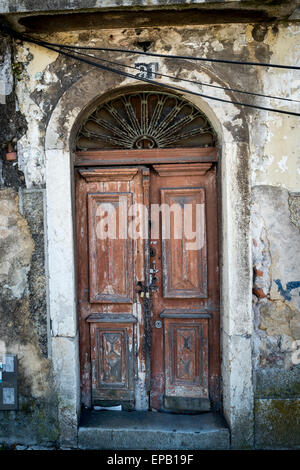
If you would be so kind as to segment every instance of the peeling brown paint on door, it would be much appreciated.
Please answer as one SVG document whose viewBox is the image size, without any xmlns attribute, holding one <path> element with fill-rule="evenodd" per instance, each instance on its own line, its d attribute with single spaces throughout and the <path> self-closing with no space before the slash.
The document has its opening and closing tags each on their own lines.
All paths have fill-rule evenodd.
<svg viewBox="0 0 300 470">
<path fill-rule="evenodd" d="M 212 163 L 159 164 L 156 156 L 155 165 L 82 168 L 76 171 L 77 250 L 78 258 L 78 307 L 79 315 L 82 399 L 85 406 L 109 404 L 122 404 L 125 409 L 149 409 L 179 411 L 204 411 L 219 403 L 219 377 L 220 373 L 219 342 L 219 309 L 216 170 Z M 161 238 L 165 225 L 164 213 L 159 217 L 158 238 L 143 239 L 120 236 L 120 223 L 129 229 L 132 219 L 128 210 L 130 206 L 164 204 L 170 206 L 175 203 L 182 209 L 180 215 L 184 221 L 184 204 L 190 204 L 192 228 L 196 227 L 195 210 L 197 203 L 201 208 L 197 230 L 201 231 L 201 249 L 187 250 L 188 239 L 175 239 L 174 226 L 170 225 L 170 239 Z M 99 219 L 98 206 L 104 203 L 115 209 L 117 216 L 117 236 L 112 239 L 100 239 L 96 236 Z M 145 217 L 151 220 L 151 230 L 154 222 L 153 213 L 145 211 Z M 123 211 L 127 219 L 123 220 Z"/>
<path fill-rule="evenodd" d="M 212 164 L 196 163 L 197 164 L 155 165 L 151 171 L 150 198 L 152 204 L 175 204 L 183 210 L 185 204 L 191 204 L 191 221 L 195 231 L 196 225 L 196 203 L 202 208 L 197 225 L 198 234 L 202 229 L 200 249 L 186 250 L 188 239 L 176 239 L 174 225 L 170 227 L 170 239 L 163 239 L 162 234 L 166 221 L 163 213 L 160 221 L 159 238 L 156 243 L 155 257 L 151 258 L 156 264 L 159 289 L 152 294 L 153 329 L 152 334 L 152 366 L 151 407 L 158 410 L 167 409 L 176 411 L 199 410 L 208 410 L 211 406 L 211 400 L 215 405 L 219 400 L 219 389 L 218 385 L 219 369 L 219 307 L 217 219 L 216 171 Z M 161 328 L 154 328 L 157 321 L 161 322 Z"/>
<path fill-rule="evenodd" d="M 144 262 L 145 258 L 144 239 L 134 240 L 127 233 L 130 223 L 129 208 L 134 204 L 144 204 L 145 184 L 149 171 L 146 167 L 101 168 L 81 170 L 76 172 L 78 276 L 78 304 L 79 314 L 82 400 L 85 405 L 120 402 L 126 402 L 128 406 L 133 407 L 135 402 L 135 387 L 139 381 L 140 394 L 145 394 L 145 358 L 143 352 L 143 332 L 144 328 L 141 301 L 136 291 L 137 282 L 144 282 Z M 97 232 L 101 218 L 101 206 L 108 213 L 110 208 L 116 212 L 116 228 L 117 233 L 113 238 L 99 238 Z M 128 218 L 124 221 L 123 212 Z"/>
</svg>

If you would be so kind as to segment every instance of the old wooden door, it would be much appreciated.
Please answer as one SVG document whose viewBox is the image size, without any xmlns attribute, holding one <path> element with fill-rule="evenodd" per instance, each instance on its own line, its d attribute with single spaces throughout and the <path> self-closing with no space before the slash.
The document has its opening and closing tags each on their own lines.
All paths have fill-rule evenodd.
<svg viewBox="0 0 300 470">
<path fill-rule="evenodd" d="M 122 404 L 124 408 L 148 409 L 148 401 L 146 383 L 146 358 L 144 342 L 145 331 L 144 326 L 143 305 L 136 288 L 138 282 L 145 283 L 145 254 L 147 250 L 145 237 L 134 237 L 134 209 L 139 208 L 140 219 L 144 220 L 143 207 L 148 207 L 149 169 L 142 166 L 134 167 L 102 168 L 78 170 L 76 176 L 78 279 L 78 303 L 79 315 L 82 399 L 85 406 Z M 139 234 L 144 229 L 141 223 Z"/>
<path fill-rule="evenodd" d="M 216 171 L 212 164 L 196 163 L 194 164 L 169 164 L 153 165 L 151 172 L 150 197 L 152 214 L 151 221 L 151 264 L 150 269 L 155 277 L 158 288 L 152 292 L 152 314 L 151 407 L 158 410 L 164 409 L 178 411 L 203 411 L 219 405 L 219 308 L 217 220 Z M 160 207 L 160 219 L 152 213 L 157 211 Z"/>
<path fill-rule="evenodd" d="M 76 174 L 78 279 L 78 302 L 80 329 L 81 377 L 83 402 L 86 406 L 122 404 L 123 409 L 149 409 L 176 411 L 203 411 L 219 404 L 219 328 L 216 169 L 211 163 L 180 163 L 79 169 Z"/>
</svg>

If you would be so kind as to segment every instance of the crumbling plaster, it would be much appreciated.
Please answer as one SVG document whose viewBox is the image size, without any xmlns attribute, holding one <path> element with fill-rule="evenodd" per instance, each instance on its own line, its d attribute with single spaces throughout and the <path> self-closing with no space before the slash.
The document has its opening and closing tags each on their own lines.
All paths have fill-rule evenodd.
<svg viewBox="0 0 300 470">
<path fill-rule="evenodd" d="M 44 338 L 43 331 L 43 311 L 39 309 L 37 319 L 35 315 L 35 310 L 32 306 L 31 296 L 40 297 L 43 292 L 43 285 L 46 281 L 43 277 L 43 265 L 39 261 L 40 252 L 33 239 L 34 227 L 39 221 L 43 224 L 43 212 L 37 213 L 38 204 L 36 200 L 36 218 L 29 224 L 21 213 L 20 200 L 22 200 L 22 207 L 25 212 L 29 207 L 22 192 L 18 195 L 14 189 L 1 189 L 0 194 L 0 288 L 1 295 L 0 306 L 0 355 L 7 353 L 18 355 L 18 385 L 19 389 L 18 398 L 18 411 L 0 411 L 0 442 L 11 443 L 19 442 L 28 444 L 56 442 L 58 436 L 57 431 L 57 411 L 56 394 L 52 384 L 52 367 L 51 362 L 47 356 L 47 342 L 46 346 L 46 354 L 43 355 Z M 34 276 L 33 283 L 29 280 Z"/>
<path fill-rule="evenodd" d="M 299 191 L 300 185 L 300 173 L 299 130 L 299 117 L 287 116 L 274 113 L 261 112 L 258 119 L 253 119 L 249 128 L 251 136 L 252 184 L 281 186 L 291 191 Z M 274 34 L 269 30 L 264 41 L 271 52 L 271 62 L 280 64 L 295 65 L 300 62 L 300 26 L 295 24 L 288 27 L 279 26 L 278 34 Z M 259 77 L 263 93 L 299 100 L 300 75 L 292 70 L 264 68 L 259 70 Z M 300 111 L 300 103 L 285 103 L 270 99 L 270 106 L 282 109 L 289 109 L 296 112 Z"/>
<path fill-rule="evenodd" d="M 4 93 L 1 97 L 0 132 L 0 358 L 5 353 L 18 355 L 18 411 L 0 411 L 0 442 L 15 444 L 17 442 L 30 444 L 56 442 L 57 438 L 57 411 L 56 394 L 52 384 L 52 366 L 48 356 L 48 336 L 45 292 L 46 288 L 43 239 L 44 217 L 43 190 L 26 190 L 23 172 L 18 169 L 18 163 L 6 161 L 5 156 L 10 143 L 11 151 L 15 149 L 16 143 L 27 130 L 26 117 L 20 112 L 15 92 L 15 81 L 20 71 L 18 64 L 14 64 L 14 52 L 11 39 L 0 35 L 0 79 L 5 81 Z"/>
<path fill-rule="evenodd" d="M 299 229 L 294 226 L 290 219 L 288 200 L 289 196 L 287 190 L 270 186 L 256 186 L 252 192 L 253 203 L 252 210 L 253 256 L 253 262 L 255 275 L 254 284 L 257 337 L 256 349 L 257 359 L 256 365 L 261 367 L 281 365 L 289 369 L 293 366 L 292 357 L 293 350 L 292 345 L 293 341 L 300 340 L 300 284 L 299 280 L 300 246 Z"/>
<path fill-rule="evenodd" d="M 253 267 L 254 271 L 253 288 L 254 333 L 253 340 L 253 366 L 255 397 L 255 435 L 257 448 L 285 447 L 298 448 L 300 444 L 299 426 L 296 425 L 300 410 L 300 304 L 300 288 L 299 265 L 300 241 L 299 222 L 295 215 L 299 213 L 300 201 L 299 195 L 290 195 L 286 189 L 279 186 L 263 185 L 252 188 L 252 208 L 251 213 L 253 244 Z"/>
</svg>

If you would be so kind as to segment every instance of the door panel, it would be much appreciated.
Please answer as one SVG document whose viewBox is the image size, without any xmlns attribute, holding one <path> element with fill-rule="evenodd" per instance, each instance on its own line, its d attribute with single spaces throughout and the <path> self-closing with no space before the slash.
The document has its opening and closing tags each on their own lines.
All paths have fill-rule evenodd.
<svg viewBox="0 0 300 470">
<path fill-rule="evenodd" d="M 207 297 L 207 276 L 206 253 L 206 237 L 205 214 L 205 195 L 204 188 L 193 188 L 171 189 L 160 189 L 162 205 L 166 207 L 162 212 L 162 244 L 163 292 L 164 298 L 198 298 Z M 186 232 L 195 232 L 197 226 L 197 231 L 200 236 L 198 241 L 202 249 L 186 249 L 190 246 L 197 245 L 197 242 L 192 242 L 186 238 L 184 228 L 187 228 Z M 170 223 L 170 208 L 174 208 L 173 212 L 173 223 Z M 196 212 L 197 204 L 199 209 L 197 214 Z M 184 214 L 184 209 L 186 210 L 186 217 Z M 195 219 L 198 214 L 198 220 Z M 187 208 L 191 208 L 190 212 Z M 176 225 L 177 229 L 173 229 Z"/>
<path fill-rule="evenodd" d="M 207 410 L 210 408 L 208 388 L 208 349 L 207 320 L 183 319 L 176 319 L 164 319 L 165 351 L 165 371 L 166 375 L 165 380 L 164 407 L 168 409 L 179 410 L 177 409 L 190 410 Z"/>
<path fill-rule="evenodd" d="M 133 362 L 134 348 L 134 323 L 121 323 L 122 319 L 117 317 L 118 323 L 100 323 L 95 318 L 90 320 L 91 353 L 92 369 L 92 395 L 93 403 L 109 404 L 113 401 L 120 402 L 134 402 L 134 366 Z M 107 319 L 108 322 L 112 320 Z"/>
<path fill-rule="evenodd" d="M 123 214 L 127 214 L 132 203 L 132 193 L 88 193 L 88 235 L 89 257 L 89 290 L 91 303 L 133 303 L 133 274 L 134 268 L 132 239 L 127 237 L 126 228 L 126 221 Z M 111 230 L 111 237 L 105 230 L 106 226 L 106 222 L 110 222 Z M 97 260 L 101 260 L 101 262 L 94 262 Z M 123 221 L 123 226 L 119 223 Z"/>
</svg>

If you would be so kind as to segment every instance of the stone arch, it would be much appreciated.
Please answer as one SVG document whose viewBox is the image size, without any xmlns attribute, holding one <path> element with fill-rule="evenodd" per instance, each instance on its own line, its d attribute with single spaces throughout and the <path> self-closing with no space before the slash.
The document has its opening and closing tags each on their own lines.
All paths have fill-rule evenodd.
<svg viewBox="0 0 300 470">
<path fill-rule="evenodd" d="M 117 76 L 113 76 L 107 72 L 101 72 L 93 69 L 65 91 L 53 110 L 46 130 L 45 149 L 61 148 L 74 150 L 73 145 L 74 139 L 84 115 L 95 106 L 111 97 L 133 89 L 141 89 L 147 87 L 142 85 L 140 81 L 128 78 L 123 80 Z M 239 142 L 247 144 L 249 139 L 248 124 L 244 111 L 229 103 L 227 105 L 189 94 L 185 83 L 176 82 L 176 86 L 182 88 L 182 93 L 170 90 L 170 92 L 182 97 L 200 109 L 208 118 L 217 134 L 220 145 L 224 143 L 235 142 L 238 128 L 240 136 Z M 225 87 L 229 86 L 210 72 L 207 76 L 207 82 Z M 224 91 L 220 97 L 229 100 L 234 98 L 233 93 Z M 188 90 L 199 93 L 199 88 L 195 85 L 190 85 Z M 170 79 L 164 79 L 164 84 L 175 85 Z M 162 87 L 156 87 L 162 91 L 167 89 Z M 238 121 L 235 125 L 232 115 Z"/>
<path fill-rule="evenodd" d="M 248 128 L 245 113 L 232 104 L 224 105 L 188 93 L 184 82 L 176 85 L 186 90 L 179 94 L 203 111 L 210 121 L 218 136 L 220 160 L 221 234 L 221 304 L 222 318 L 221 333 L 223 402 L 224 414 L 231 429 L 233 446 L 237 447 L 251 444 L 253 428 L 253 397 L 251 351 L 252 320 L 251 293 L 250 219 L 249 208 L 250 201 Z M 77 437 L 77 428 L 80 405 L 78 345 L 74 250 L 73 203 L 73 157 L 75 136 L 85 113 L 102 100 L 128 89 L 141 86 L 138 81 L 91 70 L 63 94 L 52 113 L 47 127 L 45 143 L 46 163 L 47 227 L 49 311 L 52 326 L 51 337 L 52 356 L 60 405 L 59 416 L 62 442 L 66 445 L 72 445 Z M 188 90 L 199 91 L 192 84 Z M 215 83 L 224 86 L 219 78 Z M 211 76 L 206 78 L 211 82 Z"/>
</svg>

